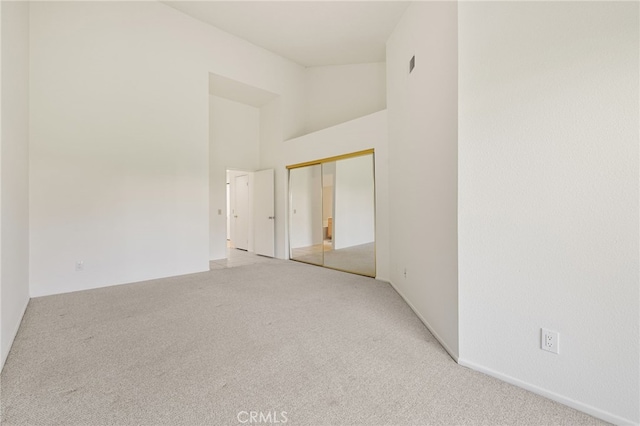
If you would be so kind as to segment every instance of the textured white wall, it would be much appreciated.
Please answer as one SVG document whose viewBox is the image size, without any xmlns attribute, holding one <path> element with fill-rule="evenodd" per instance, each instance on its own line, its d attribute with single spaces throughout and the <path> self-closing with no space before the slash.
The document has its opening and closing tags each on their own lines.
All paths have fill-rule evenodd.
<svg viewBox="0 0 640 426">
<path fill-rule="evenodd" d="M 389 185 L 390 223 L 391 281 L 454 358 L 458 353 L 457 210 L 457 117 L 458 113 L 457 94 L 457 5 L 451 2 L 416 2 L 410 4 L 387 43 L 387 95 L 389 122 Z M 409 75 L 409 61 L 414 54 L 416 63 L 414 71 Z"/>
<path fill-rule="evenodd" d="M 207 270 L 209 258 L 209 103 L 208 74 L 215 73 L 276 94 L 289 94 L 282 103 L 282 118 L 278 123 L 284 136 L 301 133 L 305 116 L 300 94 L 303 90 L 304 68 L 156 2 L 45 2 L 31 4 L 31 162 L 30 166 L 31 290 L 33 296 L 58 293 Z M 84 272 L 75 272 L 75 261 L 84 260 Z"/>
<path fill-rule="evenodd" d="M 308 114 L 306 124 L 306 129 L 309 133 L 329 127 L 379 111 L 386 108 L 386 71 L 385 62 L 347 65 L 312 67 L 305 69 L 306 85 L 306 91 Z"/>
<path fill-rule="evenodd" d="M 226 258 L 226 169 L 236 169 L 250 171 L 257 170 L 259 166 L 260 122 L 260 109 L 252 106 L 215 96 L 210 96 L 209 121 L 209 132 L 210 136 L 209 155 L 210 179 L 209 186 L 210 196 L 209 200 L 210 204 L 210 260 Z M 219 209 L 223 214 L 218 214 Z"/>
<path fill-rule="evenodd" d="M 0 150 L 1 189 L 2 199 L 0 214 L 1 256 L 0 294 L 1 304 L 1 369 L 4 364 L 29 299 L 29 222 L 28 185 L 29 155 L 28 151 L 29 121 L 29 4 L 18 2 L 2 2 L 0 6 L 2 10 L 1 38 L 2 42 L 2 95 L 1 116 L 2 126 Z"/>
<path fill-rule="evenodd" d="M 470 2 L 459 5 L 460 46 L 459 230 L 460 266 L 460 355 L 463 363 L 550 396 L 618 424 L 639 423 L 639 333 L 638 164 L 639 16 L 638 3 L 625 2 Z M 540 350 L 540 326 L 560 332 L 560 355 Z"/>
</svg>

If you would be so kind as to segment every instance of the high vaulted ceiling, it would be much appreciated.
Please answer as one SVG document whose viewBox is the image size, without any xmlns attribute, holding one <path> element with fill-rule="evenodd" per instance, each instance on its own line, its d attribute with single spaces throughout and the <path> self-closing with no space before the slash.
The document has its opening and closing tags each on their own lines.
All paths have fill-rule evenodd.
<svg viewBox="0 0 640 426">
<path fill-rule="evenodd" d="M 217 27 L 306 67 L 374 62 L 381 62 L 385 60 L 385 43 L 409 3 L 404 1 L 168 1 L 164 3 L 197 19 Z"/>
</svg>

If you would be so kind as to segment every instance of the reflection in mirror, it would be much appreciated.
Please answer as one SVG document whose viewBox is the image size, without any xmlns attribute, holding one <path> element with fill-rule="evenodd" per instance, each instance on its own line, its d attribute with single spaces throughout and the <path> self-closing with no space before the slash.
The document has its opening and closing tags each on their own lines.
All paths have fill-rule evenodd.
<svg viewBox="0 0 640 426">
<path fill-rule="evenodd" d="M 290 239 L 290 259 L 318 265 L 323 265 L 322 192 L 321 175 L 321 166 L 320 164 L 290 170 L 289 180 L 290 196 L 290 227 L 289 231 Z"/>
<path fill-rule="evenodd" d="M 336 160 L 335 162 L 323 163 L 323 218 L 326 228 L 324 250 L 324 266 L 341 270 L 374 277 L 375 273 L 375 206 L 374 167 L 373 154 Z"/>
<path fill-rule="evenodd" d="M 368 151 L 319 161 L 319 164 L 290 166 L 289 175 L 290 203 L 289 219 L 290 259 L 373 277 L 376 273 L 375 256 L 375 196 L 374 157 L 372 151 Z"/>
</svg>

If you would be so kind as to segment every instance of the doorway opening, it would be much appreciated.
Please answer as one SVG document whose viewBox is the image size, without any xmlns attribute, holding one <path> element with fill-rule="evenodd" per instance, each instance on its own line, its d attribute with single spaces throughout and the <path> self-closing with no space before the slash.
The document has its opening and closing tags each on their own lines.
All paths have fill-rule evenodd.
<svg viewBox="0 0 640 426">
<path fill-rule="evenodd" d="M 262 256 L 275 257 L 275 243 L 274 184 L 274 169 L 269 169 L 257 171 L 235 170 L 227 169 L 226 176 L 228 201 L 227 206 L 228 248 L 241 250 L 254 253 Z"/>
<path fill-rule="evenodd" d="M 229 250 L 241 251 L 275 257 L 274 208 L 265 214 L 261 206 L 265 203 L 259 200 L 263 178 L 260 151 L 261 144 L 280 138 L 281 101 L 277 94 L 213 73 L 209 74 L 209 262 L 226 260 L 229 256 Z M 273 204 L 275 181 L 272 173 L 269 192 L 270 203 Z"/>
</svg>

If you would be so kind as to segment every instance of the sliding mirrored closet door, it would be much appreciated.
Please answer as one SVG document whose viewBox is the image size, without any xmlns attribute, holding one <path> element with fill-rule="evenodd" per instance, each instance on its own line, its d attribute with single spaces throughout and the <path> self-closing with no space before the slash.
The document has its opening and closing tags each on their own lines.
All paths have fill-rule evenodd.
<svg viewBox="0 0 640 426">
<path fill-rule="evenodd" d="M 290 200 L 289 230 L 290 248 L 290 258 L 296 260 L 317 265 L 323 265 L 322 202 L 322 168 L 319 164 L 290 170 L 289 180 Z"/>
<path fill-rule="evenodd" d="M 372 150 L 360 152 L 299 165 L 289 166 L 289 190 L 290 200 L 289 219 L 290 259 L 367 276 L 375 277 L 375 198 L 374 155 Z"/>
</svg>

